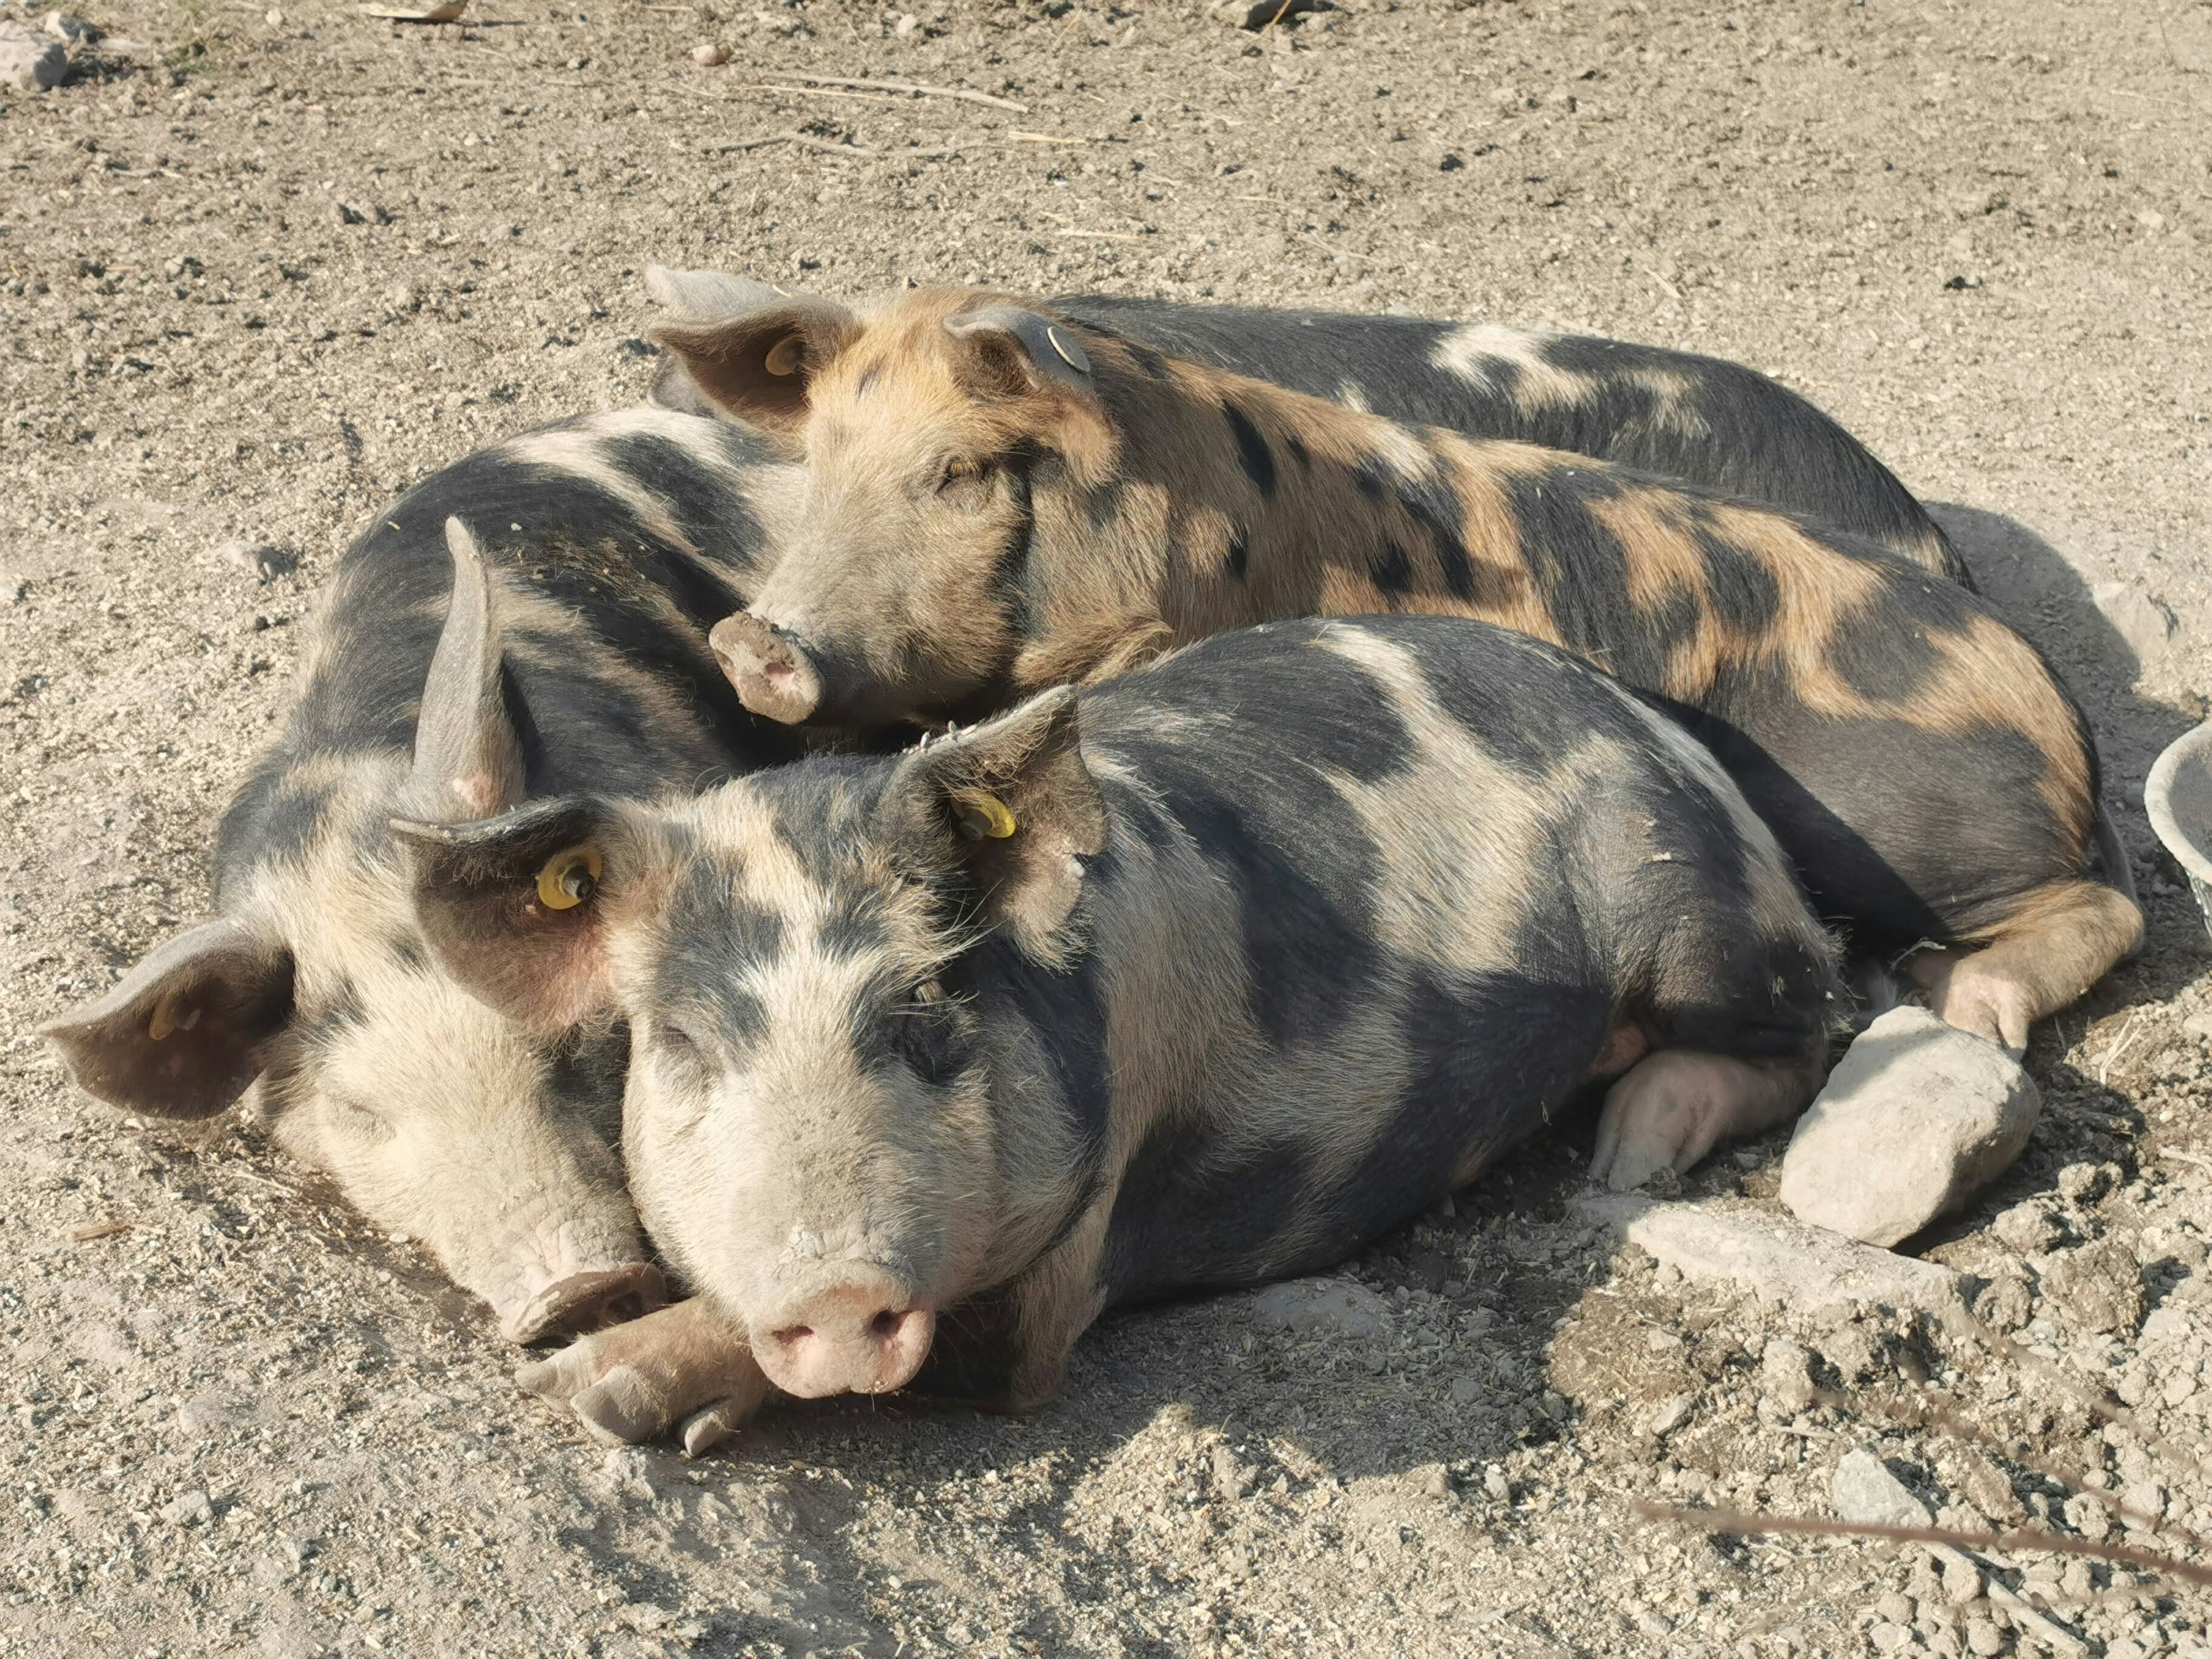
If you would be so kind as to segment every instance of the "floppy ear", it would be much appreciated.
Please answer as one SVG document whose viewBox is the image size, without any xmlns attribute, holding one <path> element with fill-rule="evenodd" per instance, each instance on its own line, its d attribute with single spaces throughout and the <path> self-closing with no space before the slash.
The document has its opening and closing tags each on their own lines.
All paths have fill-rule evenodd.
<svg viewBox="0 0 2212 1659">
<path fill-rule="evenodd" d="M 407 800 L 415 814 L 442 821 L 471 820 L 496 813 L 521 799 L 526 787 L 520 742 L 506 708 L 495 586 L 472 533 L 460 518 L 452 517 L 445 526 L 453 571 L 452 599 L 428 674 L 419 709 Z"/>
<path fill-rule="evenodd" d="M 190 1119 L 208 1117 L 228 1107 L 262 1071 L 264 1047 L 292 1018 L 294 965 L 290 951 L 227 919 L 198 926 L 154 950 L 102 998 L 43 1027 L 43 1034 L 58 1047 L 80 1087 L 115 1106 L 150 1115 Z"/>
<path fill-rule="evenodd" d="M 806 417 L 808 383 L 860 332 L 860 320 L 849 309 L 833 301 L 789 294 L 773 286 L 715 272 L 678 271 L 653 266 L 647 272 L 648 291 L 680 314 L 648 330 L 648 338 L 672 352 L 708 402 L 734 416 L 773 432 L 788 434 Z"/>
<path fill-rule="evenodd" d="M 603 890 L 631 850 L 616 807 L 592 799 L 568 798 L 535 802 L 495 818 L 453 825 L 394 818 L 390 828 L 410 852 L 416 910 L 438 961 L 482 1001 L 536 1030 L 551 1032 L 571 1027 L 608 1006 L 612 996 L 605 939 Z"/>
<path fill-rule="evenodd" d="M 998 302 L 947 318 L 944 327 L 963 349 L 965 379 L 988 395 L 1039 398 L 1052 407 L 1059 430 L 1053 441 L 1084 483 L 1102 483 L 1112 467 L 1115 447 L 1113 428 L 1099 391 L 1091 356 L 1072 325 L 1017 306 Z"/>
<path fill-rule="evenodd" d="M 895 842 L 921 869 L 939 871 L 963 866 L 974 876 L 990 919 L 1010 930 L 1029 956 L 1049 964 L 1063 964 L 1078 943 L 1066 924 L 1081 892 L 1083 856 L 1097 854 L 1104 844 L 1103 800 L 1079 753 L 1077 693 L 1060 686 L 969 732 L 930 741 L 902 760 L 886 794 L 884 809 Z"/>
</svg>

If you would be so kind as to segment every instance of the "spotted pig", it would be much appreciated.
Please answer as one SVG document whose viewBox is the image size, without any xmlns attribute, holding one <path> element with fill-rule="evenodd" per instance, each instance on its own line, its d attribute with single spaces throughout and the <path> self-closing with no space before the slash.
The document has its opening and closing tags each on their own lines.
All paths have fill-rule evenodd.
<svg viewBox="0 0 2212 1659">
<path fill-rule="evenodd" d="M 655 1240 L 707 1304 L 594 1340 L 531 1376 L 614 1432 L 640 1436 L 732 1396 L 757 1404 L 747 1352 L 768 1382 L 798 1396 L 896 1389 L 916 1378 L 1020 1407 L 1051 1396 L 1075 1338 L 1106 1306 L 1308 1273 L 1340 1259 L 1460 1186 L 1586 1093 L 1602 1093 L 1601 1155 L 1648 1171 L 1794 1114 L 1818 1085 L 1838 1005 L 1832 950 L 1771 835 L 1705 750 L 1626 690 L 1543 643 L 1469 621 L 1409 618 L 1297 622 L 1214 638 L 1106 685 L 1048 691 L 988 723 L 893 757 L 817 757 L 664 807 L 580 798 L 541 802 L 477 824 L 399 824 L 417 846 L 416 887 L 432 947 L 456 974 L 528 1026 L 554 1030 L 618 1009 L 634 1032 L 623 1143 L 634 1192 Z M 582 870 L 586 901 L 548 904 Z"/>
<path fill-rule="evenodd" d="M 651 799 L 795 755 L 791 734 L 747 713 L 727 690 L 704 642 L 707 626 L 738 602 L 780 467 L 754 436 L 726 423 L 651 410 L 594 416 L 517 437 L 435 476 L 388 510 L 339 564 L 287 727 L 238 788 L 216 835 L 215 916 L 155 950 L 105 995 L 49 1027 L 82 1085 L 127 1110 L 189 1119 L 222 1111 L 253 1084 L 276 1138 L 295 1158 L 325 1170 L 365 1215 L 424 1242 L 456 1280 L 489 1302 L 510 1339 L 529 1340 L 645 1310 L 662 1299 L 612 1148 L 628 1039 L 613 1020 L 526 1034 L 465 993 L 429 956 L 386 822 L 394 811 L 468 820 L 536 794 L 591 788 Z M 448 517 L 465 505 L 479 533 Z"/>
<path fill-rule="evenodd" d="M 823 301 L 775 297 L 716 326 L 664 331 L 710 396 L 784 439 L 806 467 L 804 497 L 746 611 L 716 629 L 716 647 L 749 707 L 781 720 L 843 725 L 972 716 L 1038 687 L 1109 674 L 1163 648 L 1275 617 L 1425 611 L 1484 618 L 1561 645 L 1670 705 L 1718 753 L 1797 861 L 1820 908 L 1869 952 L 1913 955 L 1912 968 L 1951 1022 L 2018 1048 L 2033 1021 L 2077 998 L 2137 939 L 2142 919 L 2131 896 L 2093 874 L 2093 858 L 2123 882 L 2126 866 L 2100 819 L 2096 753 L 2080 711 L 2037 652 L 1967 591 L 1846 532 L 1573 454 L 1410 427 L 1148 349 L 988 293 L 923 289 L 860 313 Z"/>
<path fill-rule="evenodd" d="M 1128 343 L 1400 420 L 1577 453 L 1794 511 L 1867 538 L 1948 579 L 1972 584 L 1966 566 L 1926 510 L 1878 459 L 1821 410 L 1765 375 L 1724 360 L 1622 341 L 1490 323 L 1189 305 L 1127 296 L 1075 295 L 1046 301 L 1045 310 Z M 724 273 L 651 268 L 647 286 L 693 330 L 751 311 L 781 290 Z M 655 401 L 703 415 L 718 410 L 676 354 L 666 359 L 654 387 Z"/>
</svg>

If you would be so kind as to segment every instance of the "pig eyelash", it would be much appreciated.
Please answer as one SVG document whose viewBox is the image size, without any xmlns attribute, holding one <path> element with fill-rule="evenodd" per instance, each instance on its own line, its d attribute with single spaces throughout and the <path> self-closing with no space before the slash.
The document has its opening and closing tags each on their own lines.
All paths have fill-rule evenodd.
<svg viewBox="0 0 2212 1659">
<path fill-rule="evenodd" d="M 957 458 L 946 461 L 940 471 L 937 489 L 940 494 L 963 483 L 979 483 L 988 481 L 996 464 L 988 459 Z"/>
</svg>

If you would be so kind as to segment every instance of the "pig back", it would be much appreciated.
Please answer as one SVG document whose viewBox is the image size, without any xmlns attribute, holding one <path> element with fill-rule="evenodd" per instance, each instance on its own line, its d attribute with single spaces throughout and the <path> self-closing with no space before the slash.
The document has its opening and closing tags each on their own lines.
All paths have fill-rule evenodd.
<svg viewBox="0 0 2212 1659">
<path fill-rule="evenodd" d="M 1121 1301 L 1297 1273 L 1340 1258 L 1462 1184 L 1573 1102 L 1615 1025 L 1632 1019 L 1656 1038 L 1754 1058 L 1802 1053 L 1825 1033 L 1834 983 L 1829 946 L 1778 850 L 1708 754 L 1614 684 L 1527 637 L 1456 618 L 1291 622 L 1209 640 L 1085 696 L 1084 756 L 1107 790 L 1113 829 L 1091 889 L 1091 969 L 1100 987 L 1112 1097 L 1108 1163 L 1121 1176 L 1106 1256 L 1109 1297 Z"/>
</svg>

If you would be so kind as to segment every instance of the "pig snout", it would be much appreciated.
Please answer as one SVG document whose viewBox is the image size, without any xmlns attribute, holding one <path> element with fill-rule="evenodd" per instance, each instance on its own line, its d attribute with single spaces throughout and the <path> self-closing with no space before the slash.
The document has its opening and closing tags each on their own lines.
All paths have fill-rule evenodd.
<svg viewBox="0 0 2212 1659">
<path fill-rule="evenodd" d="M 856 1266 L 852 1270 L 817 1284 L 786 1303 L 756 1340 L 756 1359 L 775 1386 L 797 1397 L 815 1398 L 845 1393 L 878 1394 L 897 1389 L 913 1379 L 927 1357 L 933 1336 L 934 1314 L 915 1304 L 906 1288 L 885 1273 Z"/>
<path fill-rule="evenodd" d="M 649 1264 L 635 1263 L 611 1269 L 568 1274 L 549 1284 L 502 1320 L 502 1334 L 520 1345 L 584 1334 L 639 1318 L 663 1306 L 667 1299 L 665 1281 L 660 1271 Z"/>
<path fill-rule="evenodd" d="M 815 714 L 822 701 L 822 678 L 809 652 L 794 634 L 750 611 L 739 611 L 719 622 L 709 633 L 709 646 L 744 705 L 754 713 L 785 724 L 799 725 Z"/>
</svg>

